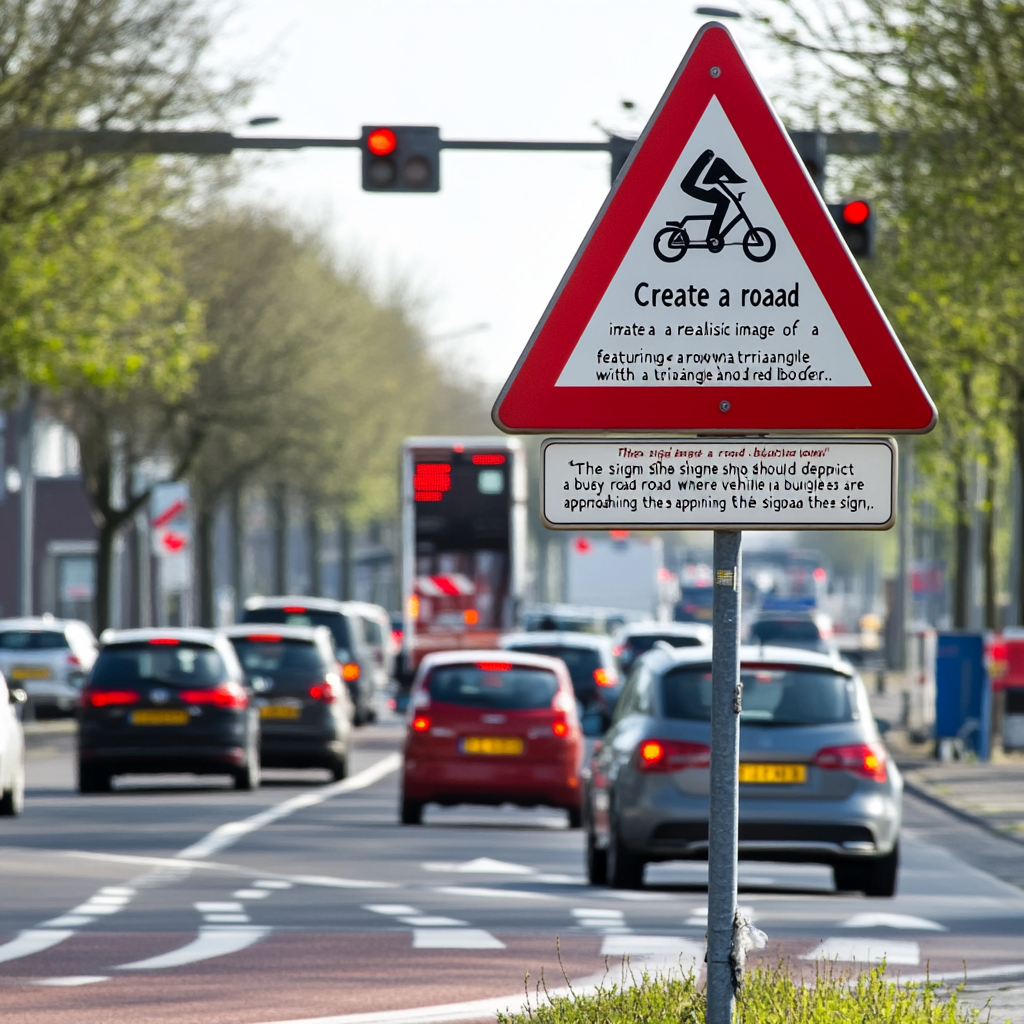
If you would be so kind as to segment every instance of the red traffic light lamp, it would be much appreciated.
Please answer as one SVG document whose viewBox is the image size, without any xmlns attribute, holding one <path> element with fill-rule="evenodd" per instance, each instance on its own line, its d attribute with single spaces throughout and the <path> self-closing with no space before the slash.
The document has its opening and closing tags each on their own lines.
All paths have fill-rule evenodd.
<svg viewBox="0 0 1024 1024">
<path fill-rule="evenodd" d="M 397 139 L 394 132 L 388 128 L 379 128 L 370 132 L 366 141 L 366 147 L 375 157 L 383 157 L 392 154 L 397 146 Z"/>
<path fill-rule="evenodd" d="M 861 199 L 856 199 L 837 204 L 829 204 L 828 209 L 851 253 L 856 257 L 871 258 L 874 254 L 875 219 L 870 203 Z"/>
</svg>

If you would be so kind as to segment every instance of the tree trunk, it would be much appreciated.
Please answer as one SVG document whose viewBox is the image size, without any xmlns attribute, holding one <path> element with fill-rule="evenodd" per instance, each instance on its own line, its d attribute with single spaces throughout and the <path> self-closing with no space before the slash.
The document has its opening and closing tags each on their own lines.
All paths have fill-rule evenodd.
<svg viewBox="0 0 1024 1024">
<path fill-rule="evenodd" d="M 287 487 L 284 483 L 274 486 L 272 500 L 274 517 L 274 592 L 278 595 L 288 594 L 288 528 Z"/>
<path fill-rule="evenodd" d="M 352 536 L 352 531 L 346 513 L 341 512 L 338 519 L 339 543 L 339 582 L 340 600 L 351 600 L 353 596 Z"/>
<path fill-rule="evenodd" d="M 209 501 L 197 498 L 193 498 L 196 508 L 196 519 L 195 552 L 194 557 L 197 583 L 198 625 L 202 627 L 211 628 L 215 626 L 216 611 L 215 606 L 213 554 L 214 512 Z"/>
<path fill-rule="evenodd" d="M 997 603 L 997 573 L 995 553 L 995 508 L 997 464 L 994 450 L 990 447 L 986 461 L 986 482 L 982 526 L 982 547 L 984 570 L 984 603 L 985 627 L 989 630 L 999 629 Z"/>
<path fill-rule="evenodd" d="M 968 482 L 965 462 L 962 458 L 957 460 L 956 479 L 956 512 L 955 543 L 956 565 L 953 592 L 953 628 L 965 629 L 968 625 L 970 598 L 970 578 L 971 572 L 970 559 L 971 525 L 968 504 Z"/>
<path fill-rule="evenodd" d="M 1018 545 L 1018 557 L 1024 563 L 1024 389 L 1017 394 L 1015 425 L 1015 438 L 1016 456 L 1019 482 L 1019 492 L 1015 511 L 1018 521 L 1019 540 Z M 1019 564 L 1017 568 L 1017 586 L 1016 619 L 1018 625 L 1024 625 L 1024 564 Z"/>
<path fill-rule="evenodd" d="M 230 499 L 231 541 L 231 563 L 232 585 L 234 593 L 234 607 L 236 621 L 244 603 L 244 534 L 243 493 L 241 487 L 237 486 L 231 490 Z"/>
<path fill-rule="evenodd" d="M 97 541 L 96 564 L 96 588 L 95 592 L 96 610 L 96 630 L 97 634 L 110 627 L 111 596 L 113 569 L 114 543 L 118 529 L 105 518 L 99 525 Z"/>
<path fill-rule="evenodd" d="M 307 499 L 307 534 L 309 549 L 309 565 L 310 593 L 314 596 L 323 596 L 323 578 L 321 554 L 322 550 L 322 533 L 320 519 L 318 512 L 311 500 Z"/>
</svg>

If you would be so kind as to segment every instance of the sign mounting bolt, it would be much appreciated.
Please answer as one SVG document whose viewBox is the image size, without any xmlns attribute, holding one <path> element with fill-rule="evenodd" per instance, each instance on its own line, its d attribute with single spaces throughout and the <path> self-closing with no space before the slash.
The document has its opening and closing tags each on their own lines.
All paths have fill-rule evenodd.
<svg viewBox="0 0 1024 1024">
<path fill-rule="evenodd" d="M 721 71 L 720 67 L 716 66 L 712 66 L 710 69 L 710 74 L 712 78 L 717 78 L 721 75 Z"/>
<path fill-rule="evenodd" d="M 731 406 L 730 402 L 727 400 L 722 400 L 719 404 L 719 408 L 722 413 L 726 413 L 730 410 Z"/>
</svg>

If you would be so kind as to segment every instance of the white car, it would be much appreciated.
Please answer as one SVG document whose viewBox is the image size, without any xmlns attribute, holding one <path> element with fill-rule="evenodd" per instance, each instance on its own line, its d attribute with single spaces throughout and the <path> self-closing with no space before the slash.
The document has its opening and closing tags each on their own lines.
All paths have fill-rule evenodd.
<svg viewBox="0 0 1024 1024">
<path fill-rule="evenodd" d="M 27 695 L 32 712 L 73 713 L 78 703 L 81 686 L 96 659 L 98 644 L 88 624 L 77 620 L 64 620 L 45 615 L 36 617 L 0 619 L 0 670 L 13 686 L 23 689 Z"/>
<path fill-rule="evenodd" d="M 0 816 L 13 816 L 21 813 L 24 801 L 25 774 L 24 755 L 24 740 L 19 707 L 24 704 L 26 697 L 24 690 L 17 687 L 9 687 L 5 679 L 0 674 Z"/>
</svg>

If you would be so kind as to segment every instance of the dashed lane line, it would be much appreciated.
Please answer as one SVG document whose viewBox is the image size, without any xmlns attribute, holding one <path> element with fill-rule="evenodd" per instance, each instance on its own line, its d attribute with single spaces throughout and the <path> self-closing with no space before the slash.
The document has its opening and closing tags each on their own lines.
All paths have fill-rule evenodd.
<svg viewBox="0 0 1024 1024">
<path fill-rule="evenodd" d="M 278 821 L 300 810 L 320 804 L 336 796 L 365 788 L 379 781 L 397 770 L 401 764 L 401 754 L 393 753 L 352 777 L 321 787 L 317 791 L 292 797 L 244 819 L 223 824 L 176 855 L 180 860 L 203 860 L 238 842 L 243 837 L 267 825 Z"/>
</svg>

